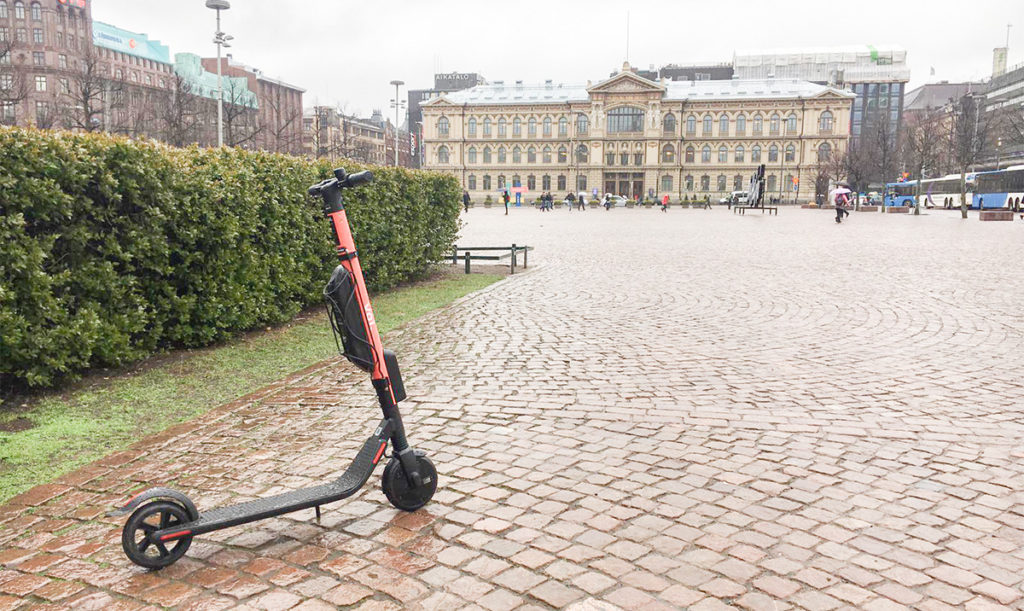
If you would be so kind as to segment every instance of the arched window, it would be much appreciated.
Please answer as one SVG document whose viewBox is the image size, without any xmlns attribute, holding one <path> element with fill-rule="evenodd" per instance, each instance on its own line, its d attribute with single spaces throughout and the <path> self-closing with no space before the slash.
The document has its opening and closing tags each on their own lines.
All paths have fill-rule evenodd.
<svg viewBox="0 0 1024 611">
<path fill-rule="evenodd" d="M 726 163 L 728 160 L 728 149 L 726 145 L 721 145 L 718 150 L 718 163 Z"/>
<path fill-rule="evenodd" d="M 567 148 L 564 146 L 560 146 L 557 152 L 557 157 L 558 163 L 567 163 Z"/>
<path fill-rule="evenodd" d="M 673 179 L 671 175 L 663 175 L 661 179 L 661 191 L 664 193 L 671 192 L 673 188 Z"/>
<path fill-rule="evenodd" d="M 755 115 L 753 122 L 753 135 L 761 135 L 763 131 L 763 118 L 759 115 Z"/>
<path fill-rule="evenodd" d="M 780 124 L 780 116 L 777 114 L 772 114 L 770 120 L 769 131 L 770 135 L 775 135 L 779 134 Z"/>
<path fill-rule="evenodd" d="M 550 117 L 545 117 L 543 120 L 543 137 L 551 137 L 552 133 L 552 121 Z"/>
<path fill-rule="evenodd" d="M 505 118 L 499 118 L 497 124 L 497 135 L 499 138 L 503 138 L 507 136 L 507 123 Z"/>
<path fill-rule="evenodd" d="M 506 149 L 501 145 L 497 150 L 497 163 L 507 163 L 507 158 Z"/>
<path fill-rule="evenodd" d="M 711 149 L 709 145 L 705 145 L 702 149 L 702 163 L 706 163 L 710 162 L 711 158 Z"/>
<path fill-rule="evenodd" d="M 644 111 L 640 108 L 624 106 L 612 109 L 608 111 L 606 116 L 607 124 L 606 132 L 610 134 L 619 133 L 626 133 L 641 132 L 643 129 Z"/>
<path fill-rule="evenodd" d="M 542 175 L 542 189 L 546 191 L 551 189 L 551 175 Z"/>
<path fill-rule="evenodd" d="M 9 17 L 8 8 L 6 0 L 0 0 L 0 19 L 6 19 Z"/>
<path fill-rule="evenodd" d="M 789 190 L 796 191 L 796 186 L 794 183 L 794 179 L 792 174 L 787 174 L 785 180 L 784 184 L 783 186 Z"/>
<path fill-rule="evenodd" d="M 438 148 L 438 162 L 441 164 L 449 164 L 449 149 L 443 145 Z"/>
<path fill-rule="evenodd" d="M 497 178 L 497 189 L 502 190 L 506 188 L 506 177 L 503 175 L 499 175 Z"/>
<path fill-rule="evenodd" d="M 483 137 L 491 137 L 492 133 L 492 123 L 490 118 L 486 117 L 483 121 Z"/>
<path fill-rule="evenodd" d="M 720 192 L 725 192 L 727 189 L 727 178 L 724 174 L 717 177 L 717 190 Z"/>
<path fill-rule="evenodd" d="M 735 150 L 734 155 L 734 162 L 745 162 L 745 150 L 742 145 L 738 145 Z"/>
<path fill-rule="evenodd" d="M 580 144 L 576 150 L 576 154 L 577 162 L 582 163 L 587 163 L 589 158 L 589 150 L 587 146 Z"/>
<path fill-rule="evenodd" d="M 548 164 L 552 162 L 552 158 L 551 147 L 545 146 L 542 152 L 542 163 Z"/>
<path fill-rule="evenodd" d="M 694 163 L 695 150 L 693 146 L 688 146 L 685 151 L 685 159 L 684 157 L 686 163 Z"/>
<path fill-rule="evenodd" d="M 577 134 L 585 135 L 588 131 L 589 127 L 589 121 L 588 117 L 584 114 L 578 114 L 576 122 L 576 128 Z"/>
<path fill-rule="evenodd" d="M 484 164 L 488 164 L 492 162 L 491 150 L 489 146 L 484 146 L 482 155 Z"/>
<path fill-rule="evenodd" d="M 794 114 L 790 114 L 786 120 L 786 130 L 788 134 L 795 134 L 797 131 L 797 116 Z"/>
<path fill-rule="evenodd" d="M 746 129 L 746 118 L 744 114 L 739 114 L 736 119 L 736 135 L 745 135 Z"/>
<path fill-rule="evenodd" d="M 832 151 L 831 145 L 826 142 L 821 144 L 820 144 L 817 150 L 818 160 L 820 162 L 825 162 L 831 157 Z"/>
<path fill-rule="evenodd" d="M 712 134 L 712 121 L 713 123 L 712 117 L 709 115 L 703 118 L 702 134 L 709 136 Z"/>
<path fill-rule="evenodd" d="M 733 178 L 733 190 L 738 191 L 743 190 L 743 177 L 740 175 L 735 175 Z"/>
<path fill-rule="evenodd" d="M 25 19 L 25 11 L 24 4 L 21 0 L 17 0 L 14 4 L 15 19 Z"/>
<path fill-rule="evenodd" d="M 483 190 L 487 191 L 491 190 L 491 175 L 484 175 L 482 182 Z"/>
<path fill-rule="evenodd" d="M 467 162 L 474 165 L 477 161 L 477 151 L 475 147 L 470 147 L 467 152 Z"/>
<path fill-rule="evenodd" d="M 673 163 L 675 160 L 675 153 L 674 146 L 670 144 L 666 144 L 662 151 L 661 159 L 662 163 Z"/>
<path fill-rule="evenodd" d="M 665 134 L 674 134 L 676 130 L 676 120 L 674 114 L 669 113 L 664 116 L 663 122 L 663 130 Z"/>
<path fill-rule="evenodd" d="M 694 179 L 692 175 L 687 175 L 685 178 L 685 191 L 693 191 L 694 183 Z"/>
<path fill-rule="evenodd" d="M 40 3 L 34 1 L 30 6 L 30 16 L 33 21 L 42 21 L 42 9 Z"/>
<path fill-rule="evenodd" d="M 773 144 L 769 147 L 768 154 L 768 162 L 777 162 L 778 158 L 779 150 L 777 145 Z"/>
<path fill-rule="evenodd" d="M 513 119 L 513 137 L 520 137 L 522 134 L 522 123 L 520 118 L 517 117 Z"/>
<path fill-rule="evenodd" d="M 696 132 L 696 117 L 692 115 L 689 115 L 686 120 L 686 133 L 689 135 L 694 135 Z"/>
<path fill-rule="evenodd" d="M 449 137 L 449 121 L 446 117 L 442 116 L 438 121 L 437 125 L 438 131 L 440 137 Z"/>
<path fill-rule="evenodd" d="M 761 153 L 762 149 L 761 149 L 760 145 L 753 145 L 751 152 L 751 162 L 757 163 L 761 161 Z"/>
<path fill-rule="evenodd" d="M 730 121 L 728 115 L 724 114 L 719 118 L 719 136 L 728 136 L 729 132 Z"/>
<path fill-rule="evenodd" d="M 532 137 L 536 137 L 537 133 L 537 122 L 535 117 L 530 117 L 528 120 L 528 136 L 532 138 Z"/>
<path fill-rule="evenodd" d="M 518 164 L 522 162 L 521 155 L 521 149 L 517 146 L 512 149 L 512 160 L 514 164 Z"/>
<path fill-rule="evenodd" d="M 476 176 L 472 174 L 468 176 L 468 190 L 476 190 L 477 187 Z"/>
<path fill-rule="evenodd" d="M 587 191 L 587 177 L 584 175 L 577 175 L 577 190 L 582 191 Z"/>
<path fill-rule="evenodd" d="M 795 146 L 791 144 L 786 146 L 785 151 L 785 162 L 795 162 Z"/>
<path fill-rule="evenodd" d="M 705 191 L 705 192 L 710 190 L 710 175 L 702 175 L 700 181 L 700 185 L 701 191 Z"/>
<path fill-rule="evenodd" d="M 557 189 L 560 191 L 564 191 L 566 188 L 566 175 L 559 175 L 557 178 Z"/>
<path fill-rule="evenodd" d="M 527 176 L 527 189 L 531 191 L 536 190 L 536 178 L 533 174 Z"/>
<path fill-rule="evenodd" d="M 766 192 L 770 193 L 776 191 L 776 176 L 772 174 L 773 175 L 769 175 L 766 181 Z"/>
<path fill-rule="evenodd" d="M 558 125 L 558 133 L 559 137 L 563 137 L 567 136 L 567 132 L 568 120 L 564 116 L 559 118 Z"/>
<path fill-rule="evenodd" d="M 517 174 L 512 176 L 512 186 L 514 187 L 518 187 L 522 186 L 521 180 L 520 176 Z"/>
<path fill-rule="evenodd" d="M 475 137 L 477 132 L 477 122 L 475 118 L 469 118 L 467 125 L 467 133 L 469 137 Z"/>
<path fill-rule="evenodd" d="M 536 163 L 537 159 L 536 149 L 532 146 L 527 149 L 527 163 Z"/>
<path fill-rule="evenodd" d="M 833 127 L 834 119 L 833 114 L 827 110 L 822 112 L 819 118 L 819 132 L 824 133 L 831 133 Z"/>
</svg>

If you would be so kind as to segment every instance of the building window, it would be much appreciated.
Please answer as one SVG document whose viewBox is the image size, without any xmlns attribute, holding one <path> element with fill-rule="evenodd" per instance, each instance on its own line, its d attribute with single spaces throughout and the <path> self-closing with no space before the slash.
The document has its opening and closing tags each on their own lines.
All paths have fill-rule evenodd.
<svg viewBox="0 0 1024 611">
<path fill-rule="evenodd" d="M 615 153 L 611 151 L 610 151 L 606 153 L 606 165 L 610 166 L 614 165 L 615 157 Z"/>
<path fill-rule="evenodd" d="M 711 159 L 711 150 L 710 146 L 706 145 L 702 148 L 702 163 L 709 163 Z"/>
<path fill-rule="evenodd" d="M 528 121 L 528 136 L 532 138 L 537 136 L 537 123 L 536 118 L 530 117 Z"/>
<path fill-rule="evenodd" d="M 521 155 L 521 149 L 517 146 L 512 149 L 512 160 L 514 164 L 519 164 L 522 162 Z"/>
<path fill-rule="evenodd" d="M 736 117 L 736 135 L 739 136 L 745 135 L 746 129 L 746 119 L 745 115 L 741 114 Z"/>
<path fill-rule="evenodd" d="M 0 42 L 4 42 L 9 40 L 10 32 L 8 27 L 4 26 L 0 26 Z"/>
<path fill-rule="evenodd" d="M 477 122 L 475 118 L 469 118 L 467 125 L 467 133 L 468 137 L 476 137 L 477 129 Z"/>
<path fill-rule="evenodd" d="M 30 16 L 33 21 L 42 21 L 42 10 L 41 5 L 37 2 L 33 2 L 30 6 Z"/>
<path fill-rule="evenodd" d="M 795 191 L 797 186 L 795 182 L 794 183 L 794 178 L 792 174 L 787 174 L 785 180 L 784 186 L 789 188 L 791 190 Z"/>
<path fill-rule="evenodd" d="M 506 187 L 506 177 L 503 175 L 499 175 L 497 179 L 497 188 L 500 190 L 504 190 Z"/>
<path fill-rule="evenodd" d="M 146 85 L 152 85 L 152 79 L 151 75 L 147 74 L 146 73 L 145 78 Z"/>
<path fill-rule="evenodd" d="M 629 162 L 629 154 L 624 152 L 620 154 L 620 164 L 623 166 L 627 166 Z"/>
<path fill-rule="evenodd" d="M 695 150 L 693 146 L 688 146 L 685 151 L 685 163 L 693 163 L 695 155 Z"/>
<path fill-rule="evenodd" d="M 770 119 L 769 132 L 770 135 L 778 135 L 780 127 L 780 116 L 777 114 L 773 114 Z"/>
<path fill-rule="evenodd" d="M 45 52 L 37 51 L 32 52 L 33 61 L 33 65 L 40 66 L 45 65 Z"/>
<path fill-rule="evenodd" d="M 475 147 L 470 147 L 467 152 L 467 162 L 474 165 L 477 161 L 477 151 Z"/>
<path fill-rule="evenodd" d="M 700 181 L 700 190 L 706 192 L 710 190 L 710 175 L 702 175 Z"/>
<path fill-rule="evenodd" d="M 533 174 L 527 176 L 527 189 L 531 191 L 536 190 L 536 178 Z"/>
<path fill-rule="evenodd" d="M 723 114 L 719 120 L 719 136 L 728 136 L 729 130 L 730 121 L 727 115 Z"/>
<path fill-rule="evenodd" d="M 751 152 L 751 161 L 756 163 L 761 161 L 761 149 L 760 145 L 753 145 Z"/>
<path fill-rule="evenodd" d="M 56 31 L 56 36 L 57 46 L 61 47 L 65 47 L 64 42 L 63 33 L 59 31 L 57 33 Z"/>
<path fill-rule="evenodd" d="M 559 137 L 567 137 L 567 128 L 568 122 L 565 117 L 560 117 L 558 123 L 558 133 Z"/>
<path fill-rule="evenodd" d="M 663 175 L 661 179 L 661 192 L 671 192 L 673 187 L 673 180 L 671 175 Z"/>
<path fill-rule="evenodd" d="M 512 176 L 512 186 L 515 187 L 521 187 L 522 185 L 520 176 L 518 174 Z"/>
<path fill-rule="evenodd" d="M 692 174 L 685 177 L 685 191 L 693 191 L 694 181 Z"/>
<path fill-rule="evenodd" d="M 662 153 L 661 158 L 662 163 L 673 163 L 675 160 L 675 151 L 673 145 L 669 144 L 662 149 Z"/>
<path fill-rule="evenodd" d="M 728 149 L 726 145 L 721 145 L 718 150 L 718 163 L 726 163 L 728 160 Z"/>
<path fill-rule="evenodd" d="M 822 112 L 819 118 L 819 133 L 832 133 L 834 118 L 832 112 L 825 110 L 827 111 Z"/>
<path fill-rule="evenodd" d="M 28 36 L 26 28 L 16 28 L 15 34 L 17 42 L 24 43 L 28 43 Z"/>
<path fill-rule="evenodd" d="M 578 114 L 576 122 L 576 131 L 578 135 L 586 135 L 588 131 L 589 127 L 589 121 L 588 117 L 584 114 Z"/>
<path fill-rule="evenodd" d="M 0 65 L 9 65 L 11 62 L 10 54 L 8 50 L 3 50 L 5 51 L 0 52 Z"/>
<path fill-rule="evenodd" d="M 607 122 L 606 131 L 608 134 L 641 132 L 643 129 L 644 111 L 638 107 L 622 107 L 614 108 L 608 111 L 606 117 Z"/>
<path fill-rule="evenodd" d="M 585 175 L 577 175 L 577 191 L 587 191 L 587 179 Z"/>
<path fill-rule="evenodd" d="M 40 28 L 33 28 L 33 42 L 39 44 L 43 44 L 44 40 L 43 30 Z"/>
<path fill-rule="evenodd" d="M 546 164 L 550 164 L 552 160 L 552 155 L 550 147 L 545 146 L 542 152 L 542 162 Z"/>
<path fill-rule="evenodd" d="M 707 136 L 712 135 L 712 117 L 709 115 L 703 118 L 702 135 Z"/>
<path fill-rule="evenodd" d="M 25 9 L 24 4 L 21 0 L 14 1 L 14 7 L 15 19 L 25 19 Z"/>
<path fill-rule="evenodd" d="M 695 116 L 691 115 L 686 118 L 686 133 L 691 136 L 696 134 L 696 120 Z"/>
<path fill-rule="evenodd" d="M 492 162 L 491 150 L 488 146 L 484 146 L 482 155 L 484 164 L 488 164 Z"/>
<path fill-rule="evenodd" d="M 490 118 L 484 118 L 483 123 L 483 137 L 491 137 L 492 133 L 492 124 Z"/>
<path fill-rule="evenodd" d="M 449 151 L 446 146 L 442 145 L 438 150 L 438 162 L 441 164 L 449 164 Z"/>
<path fill-rule="evenodd" d="M 817 153 L 819 162 L 823 162 L 828 161 L 831 156 L 832 150 L 830 144 L 826 142 L 819 145 Z"/>
<path fill-rule="evenodd" d="M 587 163 L 589 159 L 589 150 L 587 146 L 582 144 L 577 147 L 576 154 L 576 158 L 578 163 Z"/>
<path fill-rule="evenodd" d="M 6 101 L 4 102 L 0 102 L 0 121 L 2 121 L 6 124 L 13 124 L 16 120 L 16 108 L 13 102 Z"/>
<path fill-rule="evenodd" d="M 0 0 L 0 19 L 7 19 L 9 16 L 8 8 L 6 0 Z"/>
<path fill-rule="evenodd" d="M 471 190 L 476 190 L 476 176 L 474 175 L 469 175 L 468 178 L 468 189 Z"/>
<path fill-rule="evenodd" d="M 792 114 L 787 117 L 786 122 L 786 132 L 789 134 L 796 134 L 797 130 L 797 118 L 795 114 Z"/>
<path fill-rule="evenodd" d="M 551 175 L 544 175 L 542 178 L 542 189 L 546 191 L 551 190 Z"/>
<path fill-rule="evenodd" d="M 768 162 L 778 162 L 778 156 L 779 150 L 777 145 L 773 144 L 769 147 L 768 156 Z"/>
<path fill-rule="evenodd" d="M 725 192 L 727 189 L 727 177 L 724 175 L 719 175 L 717 178 L 717 186 L 719 192 Z"/>
<path fill-rule="evenodd" d="M 62 69 L 66 69 L 67 67 L 67 56 L 64 54 L 59 54 L 58 57 L 58 67 Z"/>
<path fill-rule="evenodd" d="M 734 155 L 734 162 L 745 162 L 745 151 L 744 146 L 740 145 L 736 147 Z"/>
<path fill-rule="evenodd" d="M 49 119 L 49 106 L 47 102 L 37 101 L 36 104 L 36 123 L 39 125 L 45 125 Z"/>
<path fill-rule="evenodd" d="M 557 190 L 562 191 L 566 189 L 566 175 L 559 175 L 557 178 Z"/>
<path fill-rule="evenodd" d="M 536 163 L 537 159 L 536 150 L 534 147 L 529 147 L 527 151 L 527 163 Z"/>
<path fill-rule="evenodd" d="M 445 138 L 449 136 L 449 121 L 446 117 L 442 116 L 438 121 L 437 125 L 439 136 Z"/>
<path fill-rule="evenodd" d="M 507 158 L 506 149 L 502 146 L 497 149 L 497 162 L 503 164 L 507 162 Z"/>
<path fill-rule="evenodd" d="M 674 114 L 670 113 L 665 115 L 663 122 L 663 132 L 670 135 L 675 134 L 676 128 L 676 120 Z"/>
<path fill-rule="evenodd" d="M 642 166 L 644 162 L 644 154 L 641 152 L 635 152 L 634 155 L 634 165 L 638 166 Z"/>
<path fill-rule="evenodd" d="M 776 175 L 769 175 L 766 182 L 766 192 L 774 192 L 776 189 Z"/>
<path fill-rule="evenodd" d="M 13 89 L 13 75 L 9 74 L 0 74 L 0 91 L 8 91 Z"/>
<path fill-rule="evenodd" d="M 522 133 L 522 123 L 520 118 L 516 117 L 513 121 L 513 137 L 521 137 Z"/>
<path fill-rule="evenodd" d="M 795 149 L 794 145 L 790 144 L 785 149 L 785 162 L 795 162 Z"/>
<path fill-rule="evenodd" d="M 562 146 L 558 148 L 557 157 L 558 163 L 567 163 L 567 151 L 566 147 Z"/>
<path fill-rule="evenodd" d="M 499 118 L 497 125 L 497 137 L 502 138 L 507 137 L 507 121 L 503 118 Z"/>
<path fill-rule="evenodd" d="M 552 133 L 552 121 L 550 117 L 545 117 L 543 121 L 543 137 L 551 137 Z"/>
<path fill-rule="evenodd" d="M 484 175 L 482 181 L 483 190 L 487 191 L 491 190 L 491 179 L 490 175 Z"/>
<path fill-rule="evenodd" d="M 47 84 L 46 77 L 42 75 L 35 75 L 35 90 L 38 92 L 45 92 L 47 88 Z"/>
<path fill-rule="evenodd" d="M 763 120 L 760 115 L 756 115 L 753 120 L 753 135 L 761 135 L 763 131 Z"/>
<path fill-rule="evenodd" d="M 743 190 L 743 177 L 740 175 L 735 175 L 733 179 L 733 190 L 738 191 Z"/>
</svg>

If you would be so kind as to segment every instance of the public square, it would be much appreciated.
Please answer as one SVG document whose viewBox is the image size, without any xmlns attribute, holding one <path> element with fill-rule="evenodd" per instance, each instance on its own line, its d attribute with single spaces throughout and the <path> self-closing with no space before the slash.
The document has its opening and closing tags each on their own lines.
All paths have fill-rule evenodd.
<svg viewBox="0 0 1024 611">
<path fill-rule="evenodd" d="M 319 523 L 311 510 L 196 537 L 186 557 L 165 571 L 146 573 L 121 552 L 121 519 L 103 517 L 112 504 L 147 486 L 172 485 L 188 493 L 202 509 L 306 486 L 340 475 L 380 416 L 366 376 L 340 358 L 317 365 L 21 496 L 0 508 L 0 609 L 134 609 L 174 606 L 184 609 L 458 609 L 838 609 L 1024 609 L 1024 273 L 1024 223 L 960 220 L 958 211 L 931 211 L 919 216 L 855 212 L 839 226 L 830 211 L 783 208 L 777 216 L 696 209 L 531 210 L 475 207 L 465 216 L 459 246 L 531 245 L 529 268 L 385 336 L 401 363 L 409 399 L 401 405 L 412 442 L 429 454 L 440 472 L 435 500 L 414 514 L 402 514 L 387 504 L 376 477 L 353 500 L 326 506 Z"/>
</svg>

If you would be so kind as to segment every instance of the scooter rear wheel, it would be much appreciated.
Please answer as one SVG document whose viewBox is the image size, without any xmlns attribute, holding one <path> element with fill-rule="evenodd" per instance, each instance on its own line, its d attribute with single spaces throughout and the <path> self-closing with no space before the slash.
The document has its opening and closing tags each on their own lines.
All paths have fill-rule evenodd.
<svg viewBox="0 0 1024 611">
<path fill-rule="evenodd" d="M 435 467 L 427 457 L 417 452 L 416 457 L 419 472 L 423 482 L 421 486 L 415 487 L 410 483 L 401 464 L 400 460 L 395 456 L 390 459 L 384 470 L 382 478 L 382 489 L 391 504 L 399 509 L 410 512 L 415 511 L 422 507 L 432 498 L 437 486 L 437 475 Z"/>
<path fill-rule="evenodd" d="M 153 542 L 148 538 L 151 533 L 191 521 L 186 510 L 176 503 L 165 501 L 156 501 L 142 506 L 135 510 L 126 523 L 122 532 L 122 547 L 129 559 L 136 564 L 151 569 L 163 568 L 172 564 L 185 554 L 191 543 L 192 536 L 183 537 L 166 544 L 162 542 Z"/>
</svg>

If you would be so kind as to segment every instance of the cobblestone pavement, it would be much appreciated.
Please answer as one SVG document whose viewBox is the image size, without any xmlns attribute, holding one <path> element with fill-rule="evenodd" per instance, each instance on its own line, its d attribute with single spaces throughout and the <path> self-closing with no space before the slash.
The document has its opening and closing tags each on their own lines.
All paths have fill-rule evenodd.
<svg viewBox="0 0 1024 611">
<path fill-rule="evenodd" d="M 196 538 L 187 556 L 166 571 L 148 573 L 128 563 L 119 546 L 120 521 L 101 517 L 107 506 L 148 485 L 173 484 L 206 508 L 305 486 L 340 474 L 378 418 L 371 387 L 352 366 L 324 363 L 25 494 L 0 509 L 0 608 L 128 609 L 179 606 L 184 609 L 477 608 L 492 610 L 568 607 L 580 609 L 950 609 L 1024 608 L 1024 333 L 1022 329 L 1024 230 L 1021 223 L 982 223 L 939 212 L 919 217 L 858 213 L 836 226 L 826 211 L 783 209 L 778 217 L 734 216 L 725 210 L 512 211 L 476 209 L 468 214 L 462 244 L 534 244 L 530 269 L 387 336 L 387 344 L 398 352 L 411 398 L 403 405 L 412 440 L 431 455 L 441 474 L 435 501 L 413 515 L 389 507 L 375 479 L 354 499 L 326 507 L 319 524 L 310 510 Z"/>
</svg>

